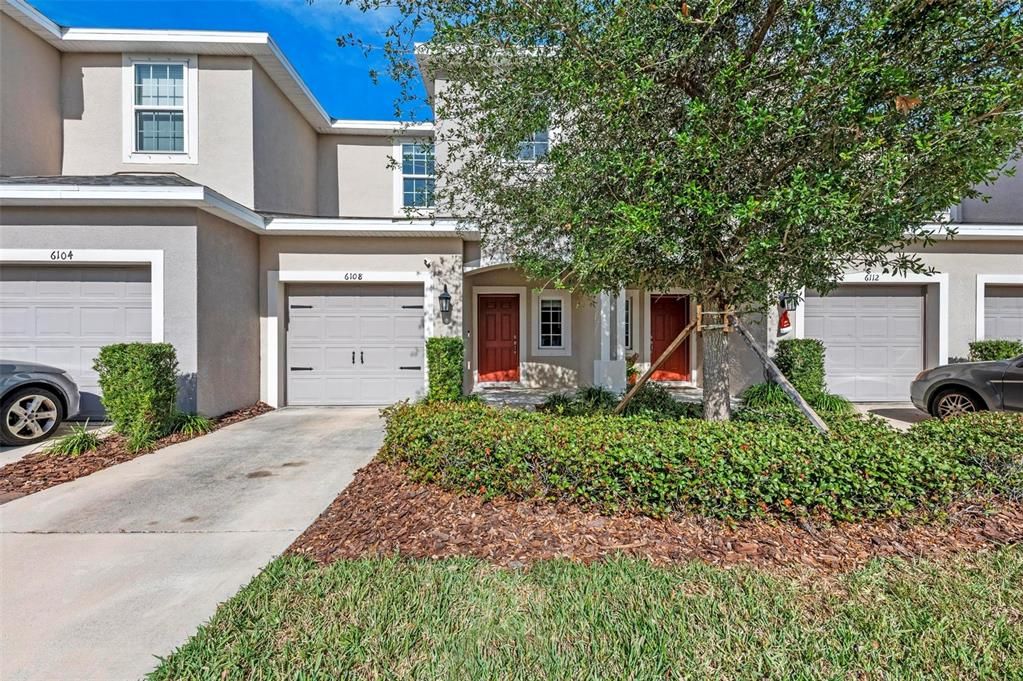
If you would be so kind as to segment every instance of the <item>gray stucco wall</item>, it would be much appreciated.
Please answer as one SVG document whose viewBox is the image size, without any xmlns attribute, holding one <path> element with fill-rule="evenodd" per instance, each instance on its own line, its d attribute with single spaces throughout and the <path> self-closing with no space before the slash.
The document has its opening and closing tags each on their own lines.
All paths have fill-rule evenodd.
<svg viewBox="0 0 1023 681">
<path fill-rule="evenodd" d="M 259 289 L 258 285 L 259 237 L 253 233 L 200 211 L 196 243 L 197 265 L 197 318 L 198 410 L 204 414 L 215 415 L 252 405 L 259 400 L 260 362 L 259 329 Z"/>
<path fill-rule="evenodd" d="M 319 207 L 322 215 L 338 215 L 346 217 L 386 217 L 395 215 L 394 188 L 394 170 L 388 167 L 393 151 L 394 139 L 384 136 L 331 135 L 322 137 L 319 146 Z"/>
<path fill-rule="evenodd" d="M 51 175 L 60 173 L 61 157 L 60 52 L 4 14 L 0 14 L 0 175 Z"/>
<path fill-rule="evenodd" d="M 305 119 L 258 64 L 253 64 L 252 111 L 255 209 L 263 211 L 304 215 L 317 215 L 317 159 L 318 147 L 317 134 Z"/>
<path fill-rule="evenodd" d="M 195 410 L 197 406 L 196 375 L 199 369 L 197 346 L 196 303 L 196 231 L 197 217 L 195 209 L 152 208 L 146 209 L 77 207 L 73 209 L 4 206 L 0 215 L 0 241 L 5 249 L 144 250 L 163 250 L 164 257 L 164 340 L 175 345 L 182 379 L 182 389 L 179 393 L 179 404 L 182 409 Z"/>
<path fill-rule="evenodd" d="M 960 220 L 965 223 L 1012 224 L 1023 224 L 1023 172 L 1018 171 L 1015 176 L 1003 175 L 992 185 L 978 187 L 979 191 L 989 197 L 989 201 L 975 200 L 964 201 L 961 205 Z"/>
<path fill-rule="evenodd" d="M 62 98 L 64 146 L 63 174 L 105 174 L 124 171 L 173 172 L 205 185 L 248 207 L 254 206 L 254 188 L 252 60 L 246 57 L 200 56 L 198 62 L 197 95 L 198 99 L 197 146 L 198 162 L 193 164 L 124 163 L 123 157 L 122 116 L 125 96 L 122 85 L 122 54 L 64 53 L 62 61 Z"/>
</svg>

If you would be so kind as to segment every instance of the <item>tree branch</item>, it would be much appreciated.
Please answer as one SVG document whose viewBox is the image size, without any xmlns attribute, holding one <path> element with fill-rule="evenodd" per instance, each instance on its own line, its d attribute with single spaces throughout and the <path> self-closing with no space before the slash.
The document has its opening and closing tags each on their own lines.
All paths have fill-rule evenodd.
<svg viewBox="0 0 1023 681">
<path fill-rule="evenodd" d="M 746 64 L 750 63 L 754 57 L 761 48 L 772 25 L 773 25 L 777 15 L 785 1 L 783 0 L 771 0 L 764 16 L 757 25 L 752 35 L 745 51 L 744 62 Z"/>
</svg>

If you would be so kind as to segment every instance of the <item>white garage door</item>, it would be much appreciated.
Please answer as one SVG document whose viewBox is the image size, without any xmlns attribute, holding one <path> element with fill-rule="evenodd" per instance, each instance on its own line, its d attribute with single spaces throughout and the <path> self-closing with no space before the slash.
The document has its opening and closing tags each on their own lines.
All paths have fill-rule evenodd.
<svg viewBox="0 0 1023 681">
<path fill-rule="evenodd" d="M 286 366 L 287 376 L 287 403 L 293 405 L 382 405 L 422 395 L 424 380 L 424 333 L 423 288 L 419 285 L 294 285 L 289 287 Z"/>
<path fill-rule="evenodd" d="M 985 290 L 985 305 L 984 336 L 989 339 L 1006 339 L 1019 340 L 1023 339 L 1023 286 L 1001 286 L 988 284 Z"/>
<path fill-rule="evenodd" d="M 847 285 L 840 287 L 825 298 L 808 292 L 805 302 L 805 336 L 822 340 L 826 348 L 826 379 L 829 390 L 855 401 L 908 401 L 910 382 L 924 366 L 924 291 L 922 287 L 905 285 L 891 286 L 874 285 L 866 286 Z"/>
<path fill-rule="evenodd" d="M 5 265 L 0 268 L 0 355 L 3 359 L 32 361 L 63 368 L 74 377 L 82 393 L 81 417 L 102 416 L 97 374 L 93 370 L 93 362 L 101 346 L 125 341 L 148 341 L 152 338 L 150 273 L 147 267 L 35 265 Z"/>
</svg>

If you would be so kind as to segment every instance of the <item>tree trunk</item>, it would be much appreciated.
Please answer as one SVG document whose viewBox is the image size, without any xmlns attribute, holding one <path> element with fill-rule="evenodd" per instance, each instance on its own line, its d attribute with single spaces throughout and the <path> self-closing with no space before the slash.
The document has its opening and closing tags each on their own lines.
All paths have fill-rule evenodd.
<svg viewBox="0 0 1023 681">
<path fill-rule="evenodd" d="M 614 414 L 621 414 L 635 395 L 649 379 L 652 375 L 685 340 L 692 332 L 697 325 L 695 319 L 685 327 L 665 350 L 651 365 L 624 396 L 614 410 Z"/>
<path fill-rule="evenodd" d="M 724 315 L 709 315 L 702 321 L 709 321 L 709 329 L 706 324 L 701 330 L 703 354 L 703 418 L 709 421 L 729 421 L 731 416 L 729 372 L 728 338 L 722 327 L 725 321 Z M 704 306 L 704 311 L 713 311 L 717 305 Z"/>
<path fill-rule="evenodd" d="M 735 315 L 731 315 L 732 323 L 759 358 L 764 364 L 770 379 L 781 387 L 783 391 L 795 404 L 821 434 L 827 435 L 830 429 L 827 425 L 791 384 L 770 358 L 766 351 L 761 348 L 752 335 Z"/>
</svg>

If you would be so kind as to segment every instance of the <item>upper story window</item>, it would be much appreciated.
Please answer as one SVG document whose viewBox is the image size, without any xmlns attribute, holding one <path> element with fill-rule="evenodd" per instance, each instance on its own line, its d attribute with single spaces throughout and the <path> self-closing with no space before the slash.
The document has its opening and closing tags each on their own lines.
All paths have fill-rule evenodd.
<svg viewBox="0 0 1023 681">
<path fill-rule="evenodd" d="M 197 111 L 196 84 L 196 57 L 183 56 L 157 56 L 149 57 L 125 55 L 123 64 L 125 87 L 125 107 L 124 118 L 125 138 L 124 161 L 132 163 L 196 163 L 196 115 Z"/>
<path fill-rule="evenodd" d="M 530 162 L 534 162 L 543 159 L 549 151 L 550 145 L 550 136 L 548 130 L 544 130 L 535 132 L 519 143 L 516 153 L 516 160 Z"/>
<path fill-rule="evenodd" d="M 407 210 L 428 210 L 434 208 L 435 168 L 434 145 L 430 143 L 418 142 L 402 142 L 400 146 L 401 172 L 400 199 L 400 208 Z"/>
</svg>

